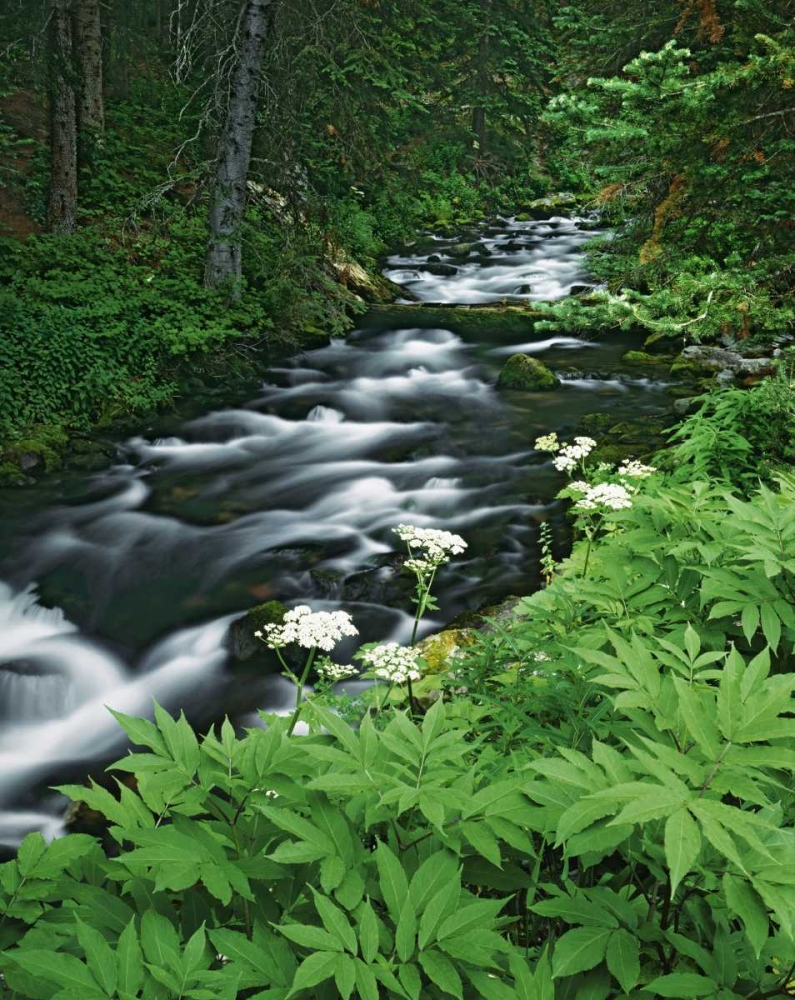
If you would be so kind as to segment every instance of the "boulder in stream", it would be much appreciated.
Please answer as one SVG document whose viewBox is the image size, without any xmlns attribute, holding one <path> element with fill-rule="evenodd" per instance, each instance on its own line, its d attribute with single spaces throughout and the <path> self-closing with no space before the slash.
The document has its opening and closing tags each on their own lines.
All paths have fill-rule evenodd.
<svg viewBox="0 0 795 1000">
<path fill-rule="evenodd" d="M 497 382 L 500 388 L 534 391 L 548 391 L 556 389 L 560 384 L 558 379 L 547 367 L 544 363 L 527 354 L 517 353 L 508 358 L 501 371 Z"/>
<path fill-rule="evenodd" d="M 281 623 L 285 613 L 289 610 L 286 605 L 278 601 L 269 601 L 253 608 L 232 623 L 229 632 L 229 648 L 233 657 L 238 660 L 247 660 L 256 653 L 263 650 L 262 641 L 253 635 L 257 631 L 263 631 L 265 626 L 272 623 Z"/>
</svg>

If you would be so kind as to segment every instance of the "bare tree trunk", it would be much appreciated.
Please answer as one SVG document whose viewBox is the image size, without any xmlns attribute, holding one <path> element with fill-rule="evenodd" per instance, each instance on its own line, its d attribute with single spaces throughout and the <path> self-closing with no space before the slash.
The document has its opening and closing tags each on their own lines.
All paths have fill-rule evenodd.
<svg viewBox="0 0 795 1000">
<path fill-rule="evenodd" d="M 71 233 L 75 226 L 77 206 L 77 130 L 72 41 L 71 0 L 50 0 L 51 60 L 51 140 L 52 168 L 48 215 L 49 226 L 54 232 Z"/>
<path fill-rule="evenodd" d="M 229 282 L 233 297 L 239 297 L 242 272 L 242 257 L 240 234 L 246 203 L 247 181 L 257 112 L 268 12 L 272 0 L 247 0 L 238 44 L 239 54 L 232 81 L 227 117 L 219 145 L 209 216 L 210 234 L 205 271 L 205 285 L 210 288 Z"/>
<path fill-rule="evenodd" d="M 100 8 L 100 0 L 76 0 L 75 21 L 75 42 L 80 69 L 80 86 L 78 110 L 78 121 L 81 132 L 100 134 L 104 129 L 104 107 L 103 84 L 102 39 Z"/>
<path fill-rule="evenodd" d="M 479 40 L 479 46 L 477 60 L 477 71 L 476 78 L 479 97 L 483 98 L 487 92 L 489 84 L 488 67 L 489 45 L 489 19 L 487 19 L 482 33 Z M 475 147 L 480 157 L 484 157 L 486 150 L 486 109 L 482 106 L 473 107 L 472 128 L 474 136 Z"/>
</svg>

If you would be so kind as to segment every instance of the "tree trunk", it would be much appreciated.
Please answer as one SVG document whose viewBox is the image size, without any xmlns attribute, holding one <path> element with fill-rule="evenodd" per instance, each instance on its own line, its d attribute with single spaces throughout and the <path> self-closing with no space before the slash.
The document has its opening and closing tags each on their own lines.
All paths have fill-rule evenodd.
<svg viewBox="0 0 795 1000">
<path fill-rule="evenodd" d="M 51 80 L 51 140 L 52 168 L 48 215 L 49 226 L 53 232 L 71 233 L 75 226 L 77 206 L 77 130 L 72 41 L 71 0 L 51 0 L 50 8 Z"/>
<path fill-rule="evenodd" d="M 246 204 L 247 182 L 256 118 L 268 12 L 272 0 L 247 0 L 239 41 L 239 57 L 233 76 L 226 121 L 219 144 L 209 217 L 210 235 L 205 271 L 205 285 L 212 288 L 229 282 L 232 297 L 239 298 L 242 273 L 242 258 L 240 231 Z"/>
<path fill-rule="evenodd" d="M 489 48 L 489 34 L 490 20 L 488 15 L 479 41 L 476 78 L 478 97 L 482 100 L 487 94 L 490 84 L 488 68 Z M 481 105 L 473 108 L 472 128 L 475 146 L 479 157 L 484 157 L 486 150 L 486 112 L 485 107 Z"/>
<path fill-rule="evenodd" d="M 103 68 L 102 57 L 102 37 L 100 7 L 100 0 L 76 0 L 75 21 L 75 42 L 80 70 L 80 86 L 78 110 L 78 121 L 81 132 L 100 134 L 104 128 Z"/>
</svg>

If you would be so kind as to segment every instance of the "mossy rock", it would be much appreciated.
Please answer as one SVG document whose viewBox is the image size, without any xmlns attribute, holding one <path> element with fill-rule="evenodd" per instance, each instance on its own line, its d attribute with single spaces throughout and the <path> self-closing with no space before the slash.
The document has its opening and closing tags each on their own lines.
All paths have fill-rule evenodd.
<svg viewBox="0 0 795 1000">
<path fill-rule="evenodd" d="M 648 352 L 636 350 L 629 350 L 621 357 L 621 362 L 632 365 L 654 366 L 670 364 L 673 359 L 671 355 L 656 355 Z"/>
<path fill-rule="evenodd" d="M 539 310 L 517 305 L 458 306 L 393 303 L 388 305 L 371 305 L 366 316 L 368 328 L 393 329 L 406 327 L 426 329 L 446 329 L 466 337 L 491 339 L 495 334 L 501 338 L 527 338 L 532 331 L 534 320 L 542 315 Z"/>
<path fill-rule="evenodd" d="M 597 412 L 583 415 L 579 421 L 578 428 L 585 433 L 592 435 L 606 434 L 610 429 L 614 418 L 612 413 Z"/>
<path fill-rule="evenodd" d="M 246 660 L 264 648 L 261 641 L 253 634 L 257 631 L 264 631 L 265 626 L 274 623 L 281 623 L 285 614 L 289 609 L 281 602 L 275 600 L 266 602 L 251 609 L 244 615 L 231 624 L 229 634 L 229 646 L 231 654 L 238 660 Z"/>
<path fill-rule="evenodd" d="M 34 425 L 29 431 L 26 438 L 13 441 L 10 446 L 0 457 L 4 466 L 11 468 L 16 467 L 17 471 L 23 473 L 49 471 L 60 468 L 63 463 L 63 453 L 68 444 L 68 435 L 61 425 Z"/>
<path fill-rule="evenodd" d="M 425 662 L 423 673 L 428 674 L 435 674 L 444 673 L 452 669 L 455 665 L 455 661 L 460 659 L 465 654 L 465 650 L 476 642 L 475 632 L 471 629 L 461 628 L 459 629 L 449 629 L 430 636 L 416 644 L 415 649 Z"/>
<path fill-rule="evenodd" d="M 714 375 L 714 369 L 708 367 L 699 362 L 685 359 L 680 356 L 675 360 L 670 369 L 671 374 L 681 378 L 700 379 L 705 377 Z"/>
<path fill-rule="evenodd" d="M 517 353 L 508 358 L 501 371 L 498 380 L 498 386 L 501 388 L 531 391 L 548 391 L 556 389 L 559 385 L 559 381 L 543 362 L 527 354 Z"/>
</svg>

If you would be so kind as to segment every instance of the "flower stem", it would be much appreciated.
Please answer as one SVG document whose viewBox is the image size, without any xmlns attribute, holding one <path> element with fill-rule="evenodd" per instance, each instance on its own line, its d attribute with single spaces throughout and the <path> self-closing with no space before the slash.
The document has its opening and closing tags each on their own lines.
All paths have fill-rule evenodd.
<svg viewBox="0 0 795 1000">
<path fill-rule="evenodd" d="M 287 736 L 291 736 L 297 723 L 300 713 L 303 696 L 304 687 L 307 679 L 316 653 L 316 649 L 312 648 L 307 659 L 303 672 L 298 682 L 296 693 L 296 706 L 287 731 Z"/>
<path fill-rule="evenodd" d="M 587 534 L 587 542 L 585 558 L 582 571 L 582 577 L 586 577 L 591 553 L 592 543 L 592 535 L 589 530 Z"/>
<path fill-rule="evenodd" d="M 394 683 L 393 681 L 390 681 L 383 699 L 380 702 L 377 707 L 375 715 L 375 719 L 377 720 L 382 710 L 385 706 L 390 696 Z"/>
</svg>

